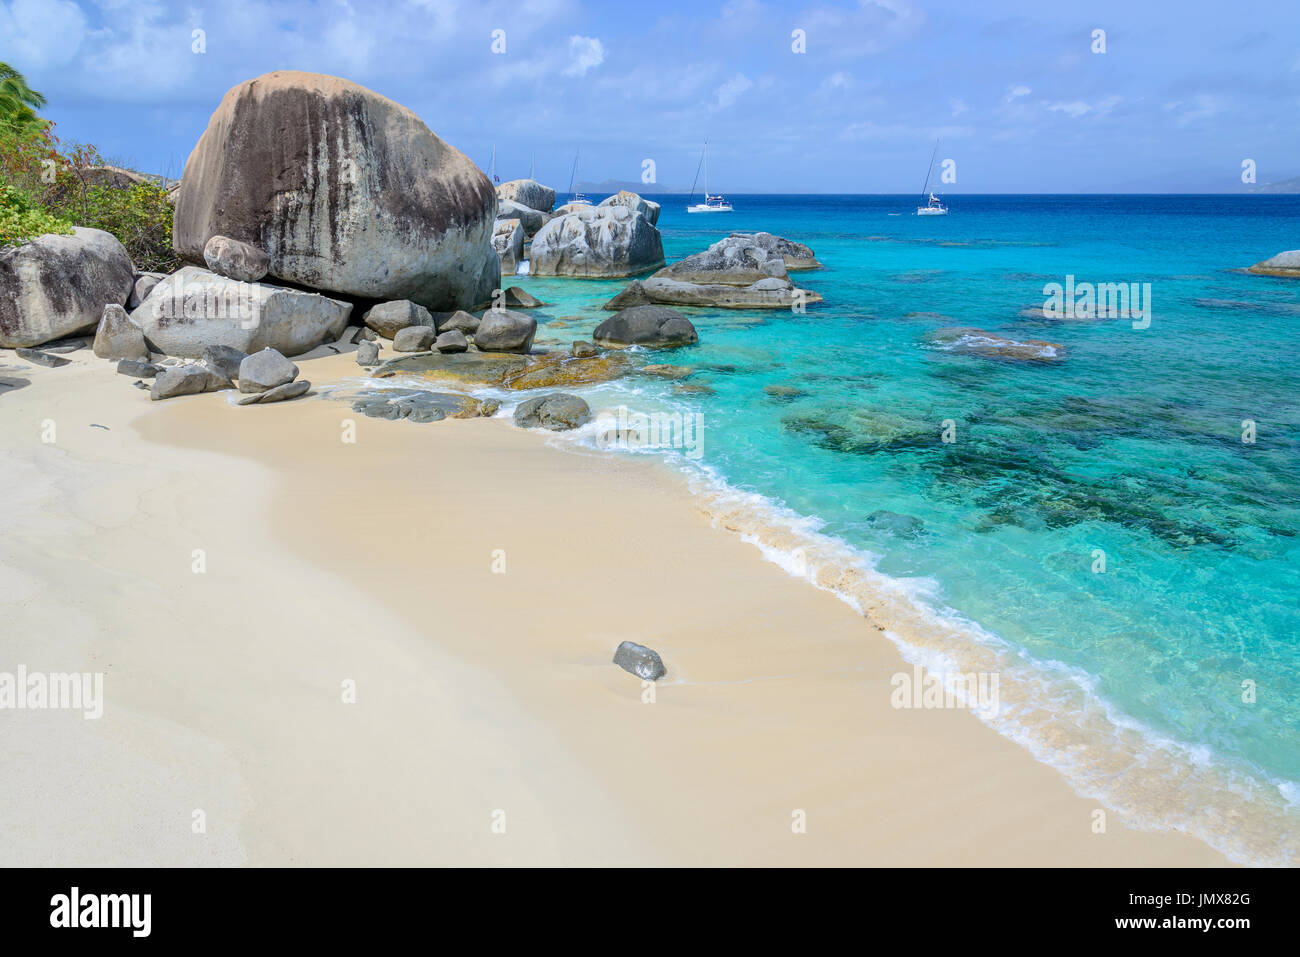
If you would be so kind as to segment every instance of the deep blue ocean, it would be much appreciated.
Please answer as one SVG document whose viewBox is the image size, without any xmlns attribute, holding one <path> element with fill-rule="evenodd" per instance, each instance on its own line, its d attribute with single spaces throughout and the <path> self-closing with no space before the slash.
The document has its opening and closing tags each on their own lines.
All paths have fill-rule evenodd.
<svg viewBox="0 0 1300 957">
<path fill-rule="evenodd" d="M 687 215 L 683 196 L 656 196 L 668 262 L 700 250 L 731 232 L 764 230 L 810 245 L 825 268 L 791 277 L 825 298 L 805 312 L 685 310 L 700 332 L 700 344 L 654 357 L 697 369 L 681 384 L 640 377 L 583 391 L 595 408 L 676 409 L 700 414 L 704 432 L 698 460 L 672 449 L 661 452 L 698 476 L 715 510 L 789 568 L 863 606 L 885 581 L 925 613 L 890 633 L 910 660 L 1002 673 L 1003 714 L 988 721 L 1053 765 L 1082 793 L 1097 797 L 1140 826 L 1184 829 L 1247 863 L 1300 863 L 1300 362 L 1300 281 L 1250 276 L 1243 267 L 1300 244 L 1300 196 L 951 196 L 947 217 L 916 217 L 916 196 L 740 196 L 731 215 Z M 598 308 L 626 282 L 532 278 L 517 281 L 550 305 L 538 313 L 540 345 L 585 337 L 608 314 Z M 1075 282 L 1150 284 L 1151 316 L 1145 329 L 1126 319 L 1045 320 L 1044 285 Z M 1027 362 L 956 353 L 926 338 L 935 329 L 959 326 L 1064 345 L 1059 362 Z"/>
</svg>

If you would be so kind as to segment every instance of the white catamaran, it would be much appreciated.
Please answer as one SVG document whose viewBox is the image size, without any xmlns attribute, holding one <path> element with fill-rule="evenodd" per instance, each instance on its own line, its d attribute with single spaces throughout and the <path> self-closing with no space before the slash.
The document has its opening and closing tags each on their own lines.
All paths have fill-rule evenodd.
<svg viewBox="0 0 1300 957">
<path fill-rule="evenodd" d="M 928 202 L 922 206 L 918 206 L 916 212 L 918 216 L 946 215 L 948 210 L 934 193 L 929 191 L 929 180 L 933 169 L 934 161 L 937 155 L 938 141 L 937 139 L 927 172 L 921 195 L 923 202 L 928 194 Z"/>
<path fill-rule="evenodd" d="M 701 213 L 730 212 L 734 210 L 732 206 L 721 194 L 711 195 L 708 190 L 707 139 L 704 145 L 701 161 L 704 177 L 704 202 L 699 204 L 688 204 L 686 211 L 690 213 Z M 691 199 L 694 194 L 695 184 L 693 183 L 691 193 Z M 696 181 L 699 180 L 700 169 L 698 166 Z"/>
</svg>

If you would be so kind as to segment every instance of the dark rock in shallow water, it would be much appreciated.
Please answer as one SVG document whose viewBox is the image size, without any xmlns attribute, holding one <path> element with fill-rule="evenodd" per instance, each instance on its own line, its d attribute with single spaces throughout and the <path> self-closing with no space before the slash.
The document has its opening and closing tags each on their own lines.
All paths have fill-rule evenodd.
<svg viewBox="0 0 1300 957">
<path fill-rule="evenodd" d="M 942 350 L 955 353 L 990 358 L 1038 362 L 1057 362 L 1065 357 L 1065 347 L 1058 343 L 1032 339 L 1018 341 L 996 335 L 985 330 L 971 327 L 951 327 L 932 331 L 926 335 L 927 340 Z"/>
<path fill-rule="evenodd" d="M 514 423 L 521 428 L 545 428 L 552 431 L 567 431 L 578 427 L 591 420 L 591 410 L 587 403 L 579 397 L 564 393 L 555 393 L 526 400 L 517 407 L 514 414 Z"/>
<path fill-rule="evenodd" d="M 616 347 L 638 345 L 655 348 L 669 348 L 698 342 L 698 335 L 692 323 L 677 311 L 659 306 L 645 305 L 627 308 L 599 324 L 593 333 L 593 339 L 599 345 Z"/>
<path fill-rule="evenodd" d="M 571 348 L 571 355 L 577 358 L 590 358 L 597 355 L 598 351 L 594 344 L 586 341 L 579 340 L 572 343 Z"/>
<path fill-rule="evenodd" d="M 634 306 L 654 304 L 646 293 L 642 280 L 632 280 L 624 290 L 605 303 L 602 309 L 606 311 L 617 311 Z"/>
<path fill-rule="evenodd" d="M 163 367 L 145 361 L 130 359 L 123 359 L 118 362 L 116 371 L 120 374 L 141 378 L 154 378 L 163 371 Z"/>
<path fill-rule="evenodd" d="M 644 680 L 656 681 L 667 673 L 658 653 L 648 647 L 629 641 L 624 641 L 618 647 L 613 658 L 613 662 L 630 673 Z"/>
<path fill-rule="evenodd" d="M 504 290 L 503 297 L 504 304 L 508 308 L 517 308 L 530 309 L 543 307 L 547 304 L 536 298 L 518 286 L 513 286 Z"/>
<path fill-rule="evenodd" d="M 35 364 L 50 368 L 54 368 L 70 364 L 70 360 L 35 349 L 20 348 L 15 350 L 17 356 Z"/>
<path fill-rule="evenodd" d="M 886 531 L 897 537 L 907 539 L 914 539 L 923 531 L 924 525 L 922 519 L 886 510 L 878 510 L 867 515 L 866 523 L 874 529 Z"/>
<path fill-rule="evenodd" d="M 468 352 L 457 354 L 426 353 L 391 359 L 374 370 L 373 374 L 377 379 L 395 375 L 420 375 L 426 378 L 462 384 L 498 385 L 523 372 L 528 367 L 528 359 L 521 355 L 497 353 Z"/>
<path fill-rule="evenodd" d="M 612 381 L 626 374 L 630 367 L 630 362 L 623 354 L 615 353 L 585 358 L 577 358 L 557 352 L 531 358 L 527 367 L 523 372 L 506 380 L 506 387 L 514 391 L 545 388 L 573 387 Z"/>
</svg>

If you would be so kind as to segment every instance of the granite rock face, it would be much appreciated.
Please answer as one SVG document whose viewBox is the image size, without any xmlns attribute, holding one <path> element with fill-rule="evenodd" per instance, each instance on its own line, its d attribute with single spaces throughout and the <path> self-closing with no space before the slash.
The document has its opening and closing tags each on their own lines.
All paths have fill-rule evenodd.
<svg viewBox="0 0 1300 957">
<path fill-rule="evenodd" d="M 124 306 L 135 284 L 135 270 L 123 245 L 113 236 L 105 231 L 76 227 L 71 235 L 44 234 L 16 247 L 0 248 L 0 348 L 29 347 L 84 333 L 93 333 L 101 320 L 105 305 Z"/>
<path fill-rule="evenodd" d="M 655 226 L 643 215 L 625 206 L 584 206 L 555 217 L 534 236 L 529 254 L 531 275 L 614 278 L 634 276 L 663 265 L 664 259 L 661 235 Z"/>
<path fill-rule="evenodd" d="M 174 245 L 182 259 L 202 264 L 204 247 L 213 236 L 226 236 L 265 251 L 269 258 L 268 276 L 311 289 L 376 300 L 408 299 L 435 310 L 466 308 L 486 300 L 499 281 L 499 262 L 490 243 L 498 200 L 490 182 L 470 159 L 438 137 L 410 110 L 360 85 L 336 77 L 296 71 L 276 71 L 239 84 L 225 95 L 186 163 L 174 216 Z"/>
</svg>

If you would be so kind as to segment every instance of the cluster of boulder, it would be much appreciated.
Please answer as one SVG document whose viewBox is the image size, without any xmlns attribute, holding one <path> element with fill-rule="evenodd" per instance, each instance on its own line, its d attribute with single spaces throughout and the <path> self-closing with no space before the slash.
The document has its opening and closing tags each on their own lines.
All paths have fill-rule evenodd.
<svg viewBox="0 0 1300 957">
<path fill-rule="evenodd" d="M 745 233 L 737 232 L 714 244 L 707 249 L 663 268 L 644 280 L 635 280 L 603 307 L 608 310 L 619 310 L 630 306 L 651 304 L 735 308 L 789 308 L 822 301 L 818 293 L 796 287 L 789 277 L 790 271 L 821 268 L 810 247 L 765 232 Z"/>
</svg>

